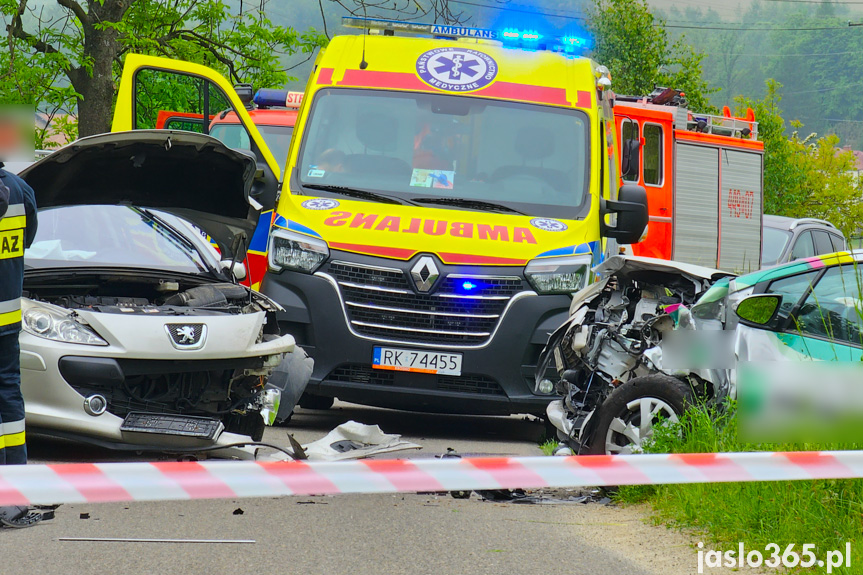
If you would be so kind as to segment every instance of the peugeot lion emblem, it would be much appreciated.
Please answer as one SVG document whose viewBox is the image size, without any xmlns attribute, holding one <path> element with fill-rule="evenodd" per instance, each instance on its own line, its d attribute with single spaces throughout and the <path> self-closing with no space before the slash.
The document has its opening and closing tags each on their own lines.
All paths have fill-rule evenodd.
<svg viewBox="0 0 863 575">
<path fill-rule="evenodd" d="M 432 258 L 428 256 L 422 256 L 411 269 L 411 276 L 418 291 L 426 293 L 430 290 L 439 276 L 439 271 Z"/>
<path fill-rule="evenodd" d="M 206 325 L 202 324 L 166 324 L 165 329 L 171 341 L 175 348 L 183 350 L 189 350 L 200 349 L 204 345 L 206 337 Z"/>
</svg>

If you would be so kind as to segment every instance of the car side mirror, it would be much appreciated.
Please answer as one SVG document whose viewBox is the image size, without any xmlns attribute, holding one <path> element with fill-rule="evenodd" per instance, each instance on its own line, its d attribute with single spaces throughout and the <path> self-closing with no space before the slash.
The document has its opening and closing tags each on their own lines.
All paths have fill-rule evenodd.
<svg viewBox="0 0 863 575">
<path fill-rule="evenodd" d="M 782 300 L 782 296 L 775 294 L 758 294 L 749 296 L 739 302 L 735 310 L 735 312 L 742 324 L 752 327 L 762 327 L 766 326 L 772 322 L 776 315 Z"/>
<path fill-rule="evenodd" d="M 232 260 L 227 259 L 220 262 L 222 269 L 232 274 L 235 279 L 239 282 L 246 279 L 247 271 L 244 263 L 240 261 L 233 262 L 233 268 L 232 265 Z"/>
<path fill-rule="evenodd" d="M 618 200 L 602 200 L 600 213 L 601 219 L 601 232 L 603 236 L 614 239 L 620 244 L 632 244 L 640 241 L 648 222 L 647 196 L 644 188 L 635 184 L 625 184 L 619 189 Z M 605 219 L 608 214 L 616 214 L 617 218 L 616 225 L 612 227 L 608 226 Z"/>
</svg>

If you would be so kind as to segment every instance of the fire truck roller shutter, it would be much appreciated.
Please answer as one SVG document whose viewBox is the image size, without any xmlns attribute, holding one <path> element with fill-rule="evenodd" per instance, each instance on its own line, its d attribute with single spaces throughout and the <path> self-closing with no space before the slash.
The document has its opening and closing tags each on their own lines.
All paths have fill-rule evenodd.
<svg viewBox="0 0 863 575">
<path fill-rule="evenodd" d="M 719 210 L 719 149 L 676 142 L 675 147 L 675 170 L 673 230 L 674 235 L 672 258 L 677 261 L 709 267 L 717 267 L 717 257 Z"/>
<path fill-rule="evenodd" d="M 720 153 L 720 172 L 721 176 L 719 264 L 717 268 L 741 274 L 757 271 L 760 267 L 760 251 L 762 227 L 762 155 L 758 152 L 722 149 Z"/>
</svg>

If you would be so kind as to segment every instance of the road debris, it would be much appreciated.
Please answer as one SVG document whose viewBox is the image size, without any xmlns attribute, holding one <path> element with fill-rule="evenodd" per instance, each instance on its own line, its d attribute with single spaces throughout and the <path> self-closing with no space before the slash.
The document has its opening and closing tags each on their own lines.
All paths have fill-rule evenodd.
<svg viewBox="0 0 863 575">
<path fill-rule="evenodd" d="M 0 528 L 8 528 L 19 529 L 33 526 L 44 520 L 50 520 L 54 518 L 54 510 L 59 506 L 35 506 L 31 509 L 28 505 L 16 505 L 14 506 L 6 506 L 0 507 Z"/>
<path fill-rule="evenodd" d="M 309 461 L 336 461 L 368 457 L 372 455 L 410 449 L 421 449 L 420 445 L 402 440 L 401 435 L 384 433 L 378 425 L 366 425 L 351 420 L 331 430 L 324 438 L 302 446 Z"/>
<path fill-rule="evenodd" d="M 479 495 L 482 501 L 491 501 L 497 503 L 532 504 L 539 505 L 582 504 L 594 503 L 604 505 L 609 505 L 613 501 L 604 495 L 604 490 L 593 490 L 589 493 L 580 492 L 576 495 L 569 494 L 570 490 L 561 491 L 557 490 L 547 491 L 543 490 L 527 491 L 520 489 L 500 489 L 494 490 L 459 491 L 450 492 L 450 496 L 456 499 L 469 499 L 472 493 Z"/>
</svg>

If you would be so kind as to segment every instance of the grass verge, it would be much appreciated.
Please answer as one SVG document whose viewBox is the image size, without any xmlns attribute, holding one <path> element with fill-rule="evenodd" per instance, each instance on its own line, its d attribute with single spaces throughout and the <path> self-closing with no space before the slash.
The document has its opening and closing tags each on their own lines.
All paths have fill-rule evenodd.
<svg viewBox="0 0 863 575">
<path fill-rule="evenodd" d="M 851 568 L 835 568 L 832 573 L 863 574 L 863 480 L 817 480 L 805 481 L 694 484 L 688 485 L 622 486 L 616 496 L 623 502 L 647 502 L 653 507 L 656 521 L 678 527 L 693 528 L 703 534 L 705 550 L 736 550 L 741 541 L 747 550 L 757 549 L 764 553 L 766 544 L 777 543 L 783 551 L 790 543 L 795 544 L 794 551 L 800 554 L 803 544 L 815 543 L 817 559 L 824 559 L 828 551 L 840 550 L 844 553 L 846 540 L 851 542 Z M 745 444 L 738 440 L 735 406 L 731 405 L 721 411 L 705 407 L 691 409 L 681 419 L 679 424 L 658 429 L 646 451 L 662 453 L 728 452 L 733 451 L 793 451 L 861 449 L 860 444 Z M 823 573 L 827 568 L 815 565 L 809 572 Z"/>
<path fill-rule="evenodd" d="M 555 439 L 548 439 L 542 443 L 540 443 L 539 447 L 544 455 L 551 456 L 553 455 L 559 444 L 559 442 Z"/>
</svg>

